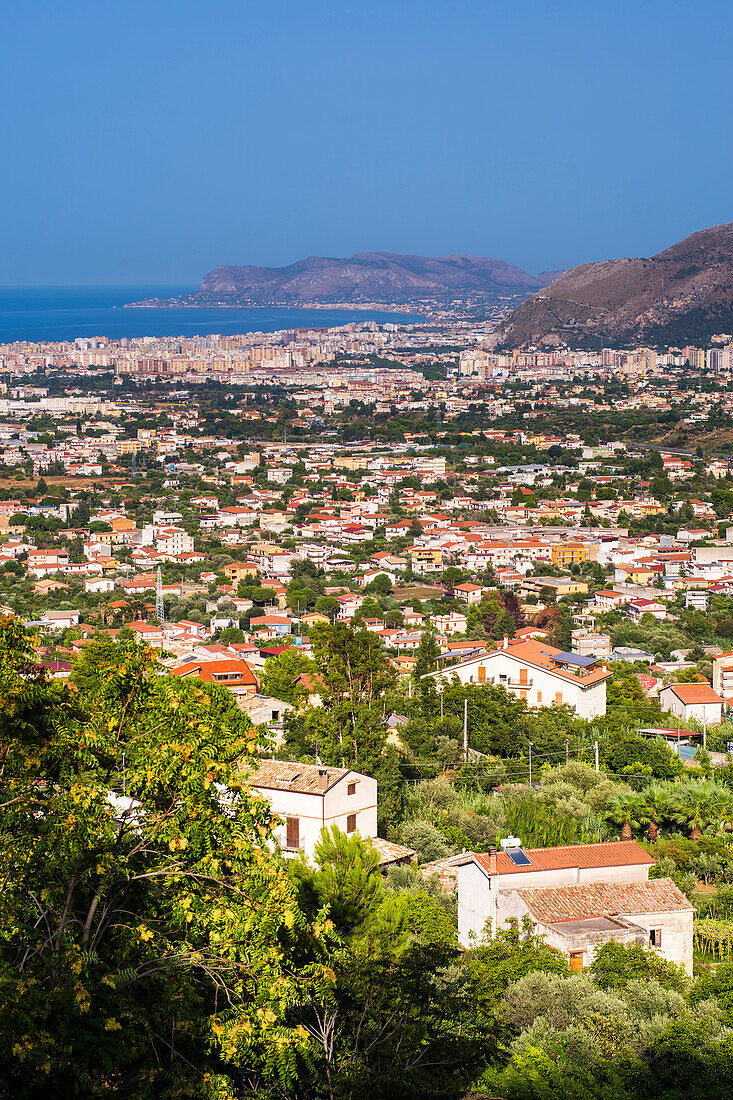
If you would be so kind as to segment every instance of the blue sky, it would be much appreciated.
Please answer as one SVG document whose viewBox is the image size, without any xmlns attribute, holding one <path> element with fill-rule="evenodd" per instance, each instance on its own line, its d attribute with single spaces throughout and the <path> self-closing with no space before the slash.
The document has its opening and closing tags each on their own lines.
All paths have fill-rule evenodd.
<svg viewBox="0 0 733 1100">
<path fill-rule="evenodd" d="M 534 272 L 617 255 L 648 255 L 707 225 L 733 220 L 733 145 L 731 141 L 733 5 L 725 1 L 525 0 L 338 0 L 205 0 L 93 0 L 27 0 L 4 8 L 0 122 L 0 284 L 197 282 L 204 271 L 224 263 L 283 265 L 309 254 L 344 256 L 363 250 L 496 256 Z"/>
</svg>

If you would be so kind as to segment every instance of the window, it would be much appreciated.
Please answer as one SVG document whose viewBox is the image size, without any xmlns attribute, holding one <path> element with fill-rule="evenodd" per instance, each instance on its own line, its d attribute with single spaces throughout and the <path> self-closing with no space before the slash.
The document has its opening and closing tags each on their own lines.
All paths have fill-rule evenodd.
<svg viewBox="0 0 733 1100">
<path fill-rule="evenodd" d="M 355 832 L 356 828 L 356 813 L 347 815 L 347 828 L 346 830 L 348 834 Z"/>
<path fill-rule="evenodd" d="M 540 704 L 542 703 L 542 691 L 538 689 L 537 694 L 537 703 Z"/>
<path fill-rule="evenodd" d="M 356 794 L 356 782 L 349 782 L 347 786 L 347 796 L 351 796 Z"/>
<path fill-rule="evenodd" d="M 569 966 L 571 970 L 579 970 L 583 969 L 583 951 L 572 951 L 569 956 Z"/>
<path fill-rule="evenodd" d="M 651 929 L 649 935 L 649 939 L 650 945 L 655 947 L 660 948 L 662 944 L 662 929 Z"/>
<path fill-rule="evenodd" d="M 555 705 L 561 706 L 563 702 L 563 697 L 562 692 L 555 692 Z"/>
<path fill-rule="evenodd" d="M 478 667 L 478 683 L 485 683 L 486 679 L 486 669 L 483 665 Z"/>
<path fill-rule="evenodd" d="M 286 849 L 298 849 L 300 845 L 299 830 L 299 819 L 294 817 L 288 817 L 286 820 Z"/>
</svg>

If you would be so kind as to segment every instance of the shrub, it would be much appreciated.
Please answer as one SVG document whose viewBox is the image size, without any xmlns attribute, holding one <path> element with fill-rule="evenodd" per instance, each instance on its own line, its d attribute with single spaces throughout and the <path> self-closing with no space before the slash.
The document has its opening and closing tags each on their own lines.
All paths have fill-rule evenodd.
<svg viewBox="0 0 733 1100">
<path fill-rule="evenodd" d="M 443 858 L 457 853 L 460 847 L 450 843 L 439 829 L 428 821 L 417 819 L 403 823 L 401 833 L 402 844 L 416 851 L 419 863 L 424 863 Z"/>
</svg>

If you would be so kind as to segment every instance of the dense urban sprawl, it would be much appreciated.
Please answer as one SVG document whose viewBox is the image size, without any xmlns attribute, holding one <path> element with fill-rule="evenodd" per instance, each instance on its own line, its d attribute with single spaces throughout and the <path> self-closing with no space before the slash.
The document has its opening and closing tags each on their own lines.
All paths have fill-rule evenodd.
<svg viewBox="0 0 733 1100">
<path fill-rule="evenodd" d="M 9 921 L 22 918 L 27 953 L 9 964 L 5 1034 L 26 1037 L 0 1056 L 15 1095 L 36 1096 L 52 1064 L 55 1087 L 97 1096 L 101 1048 L 115 1087 L 143 1097 L 183 1082 L 191 1095 L 464 1096 L 469 1088 L 502 1097 L 672 1097 L 681 1086 L 712 1098 L 731 1083 L 733 901 L 733 450 L 731 337 L 723 334 L 705 347 L 506 352 L 487 325 L 447 315 L 418 324 L 353 323 L 332 329 L 264 334 L 0 346 L 0 725 L 8 820 L 7 867 L 33 862 L 0 903 Z M 28 1025 L 27 997 L 47 1026 Z M 232 963 L 245 943 L 248 974 Z"/>
</svg>

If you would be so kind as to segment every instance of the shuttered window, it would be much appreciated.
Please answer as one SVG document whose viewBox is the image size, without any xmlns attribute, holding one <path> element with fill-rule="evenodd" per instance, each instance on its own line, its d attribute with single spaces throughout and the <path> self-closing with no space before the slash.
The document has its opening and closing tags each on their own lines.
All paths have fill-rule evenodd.
<svg viewBox="0 0 733 1100">
<path fill-rule="evenodd" d="M 288 817 L 286 820 L 286 847 L 289 849 L 299 849 L 299 819 L 294 817 Z"/>
<path fill-rule="evenodd" d="M 570 952 L 569 961 L 569 966 L 571 970 L 579 970 L 583 969 L 583 952 L 581 951 Z"/>
<path fill-rule="evenodd" d="M 348 834 L 355 832 L 356 828 L 356 814 L 349 814 L 347 817 L 347 828 L 346 830 Z"/>
<path fill-rule="evenodd" d="M 347 786 L 347 796 L 351 796 L 356 794 L 356 782 L 349 782 Z"/>
</svg>

